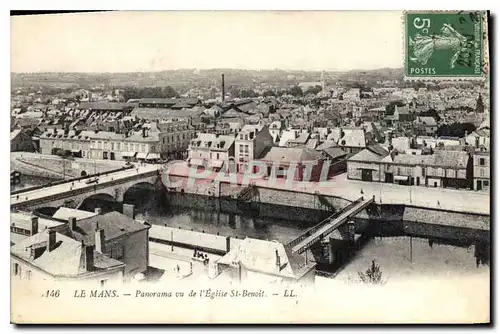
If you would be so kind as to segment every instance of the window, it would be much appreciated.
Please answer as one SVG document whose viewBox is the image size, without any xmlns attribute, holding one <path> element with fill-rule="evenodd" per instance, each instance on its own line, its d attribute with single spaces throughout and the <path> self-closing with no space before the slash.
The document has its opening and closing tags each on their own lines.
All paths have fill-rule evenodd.
<svg viewBox="0 0 500 334">
<path fill-rule="evenodd" d="M 485 164 L 485 159 L 484 158 L 480 158 L 479 161 L 480 166 L 484 166 Z"/>
<path fill-rule="evenodd" d="M 124 258 L 124 246 L 120 245 L 117 245 L 111 249 L 111 258 L 118 260 L 123 260 Z"/>
<path fill-rule="evenodd" d="M 480 169 L 480 176 L 483 177 L 484 177 L 484 173 L 485 175 L 484 170 L 485 169 Z"/>
<path fill-rule="evenodd" d="M 111 142 L 111 150 L 114 151 L 115 149 L 115 143 L 113 142 Z"/>
<path fill-rule="evenodd" d="M 142 153 L 146 152 L 145 144 L 141 144 L 141 152 L 144 152 Z"/>
<path fill-rule="evenodd" d="M 103 148 L 103 146 L 102 143 L 103 145 L 102 141 L 98 141 L 98 148 L 101 149 Z"/>
<path fill-rule="evenodd" d="M 219 153 L 216 154 L 216 159 L 219 160 Z"/>
<path fill-rule="evenodd" d="M 162 140 L 163 144 L 165 144 L 165 138 L 164 136 Z"/>
<path fill-rule="evenodd" d="M 31 278 L 32 273 L 31 270 L 28 270 L 26 273 L 26 279 L 28 280 L 32 279 Z"/>
<path fill-rule="evenodd" d="M 397 169 L 397 174 L 400 175 L 401 175 L 401 169 L 399 166 Z"/>
<path fill-rule="evenodd" d="M 488 187 L 489 185 L 489 181 L 485 180 L 483 182 L 483 186 Z"/>
<path fill-rule="evenodd" d="M 425 177 L 426 175 L 426 169 L 424 166 L 422 169 L 422 176 Z"/>
<path fill-rule="evenodd" d="M 14 263 L 13 272 L 14 270 L 14 275 L 19 275 L 20 273 L 20 267 L 18 263 Z"/>
</svg>

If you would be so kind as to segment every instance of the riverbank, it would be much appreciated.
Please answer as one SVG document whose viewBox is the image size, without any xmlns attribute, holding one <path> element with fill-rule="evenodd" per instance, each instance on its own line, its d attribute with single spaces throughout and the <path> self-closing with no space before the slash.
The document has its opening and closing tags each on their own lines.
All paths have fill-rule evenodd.
<svg viewBox="0 0 500 334">
<path fill-rule="evenodd" d="M 190 169 L 185 161 L 177 161 L 166 166 L 165 177 L 169 178 L 163 181 L 175 185 L 174 189 L 188 193 L 221 197 L 236 197 L 250 182 L 259 189 L 260 201 L 265 203 L 267 199 L 272 203 L 288 203 L 303 206 L 315 201 L 316 195 L 327 196 L 330 204 L 338 207 L 342 207 L 362 196 L 375 197 L 377 204 L 384 204 L 401 205 L 470 214 L 490 215 L 490 197 L 488 192 L 482 192 L 441 188 L 433 188 L 418 186 L 405 186 L 394 184 L 356 181 L 347 179 L 346 174 L 338 175 L 326 181 L 320 182 L 300 182 L 281 179 L 249 179 L 240 174 L 236 174 L 223 180 L 217 177 L 217 173 L 207 173 Z M 278 190 L 282 192 L 280 198 L 270 198 L 265 194 L 266 190 Z M 303 200 L 295 199 L 300 193 Z"/>
</svg>

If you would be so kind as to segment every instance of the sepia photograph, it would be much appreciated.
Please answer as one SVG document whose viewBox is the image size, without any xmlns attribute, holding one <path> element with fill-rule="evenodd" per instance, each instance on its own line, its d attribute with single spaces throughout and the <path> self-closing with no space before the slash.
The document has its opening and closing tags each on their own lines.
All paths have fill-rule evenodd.
<svg viewBox="0 0 500 334">
<path fill-rule="evenodd" d="M 491 240 L 490 69 L 489 10 L 361 11 L 108 11 L 21 15 L 10 13 L 10 321 L 17 324 L 490 324 L 490 290 Z"/>
</svg>

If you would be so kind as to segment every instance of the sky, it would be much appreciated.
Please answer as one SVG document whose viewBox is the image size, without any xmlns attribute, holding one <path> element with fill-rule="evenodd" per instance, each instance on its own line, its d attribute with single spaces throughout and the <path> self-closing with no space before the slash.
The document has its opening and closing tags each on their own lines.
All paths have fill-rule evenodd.
<svg viewBox="0 0 500 334">
<path fill-rule="evenodd" d="M 214 68 L 308 70 L 337 71 L 403 67 L 403 36 L 402 13 L 398 11 L 293 11 L 283 12 L 259 11 L 221 12 L 209 11 L 173 12 L 151 11 L 118 12 L 42 15 L 11 17 L 11 72 L 119 72 L 158 71 L 185 68 L 209 69 Z"/>
</svg>

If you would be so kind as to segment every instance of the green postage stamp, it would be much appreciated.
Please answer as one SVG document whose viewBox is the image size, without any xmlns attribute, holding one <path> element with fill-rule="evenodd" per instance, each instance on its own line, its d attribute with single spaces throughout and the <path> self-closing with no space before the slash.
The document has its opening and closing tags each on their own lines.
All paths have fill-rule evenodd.
<svg viewBox="0 0 500 334">
<path fill-rule="evenodd" d="M 405 33 L 405 79 L 463 79 L 467 80 L 484 79 L 488 72 L 487 49 L 488 45 L 487 12 L 483 11 L 467 11 L 441 12 L 425 11 L 415 12 L 404 12 Z"/>
</svg>

